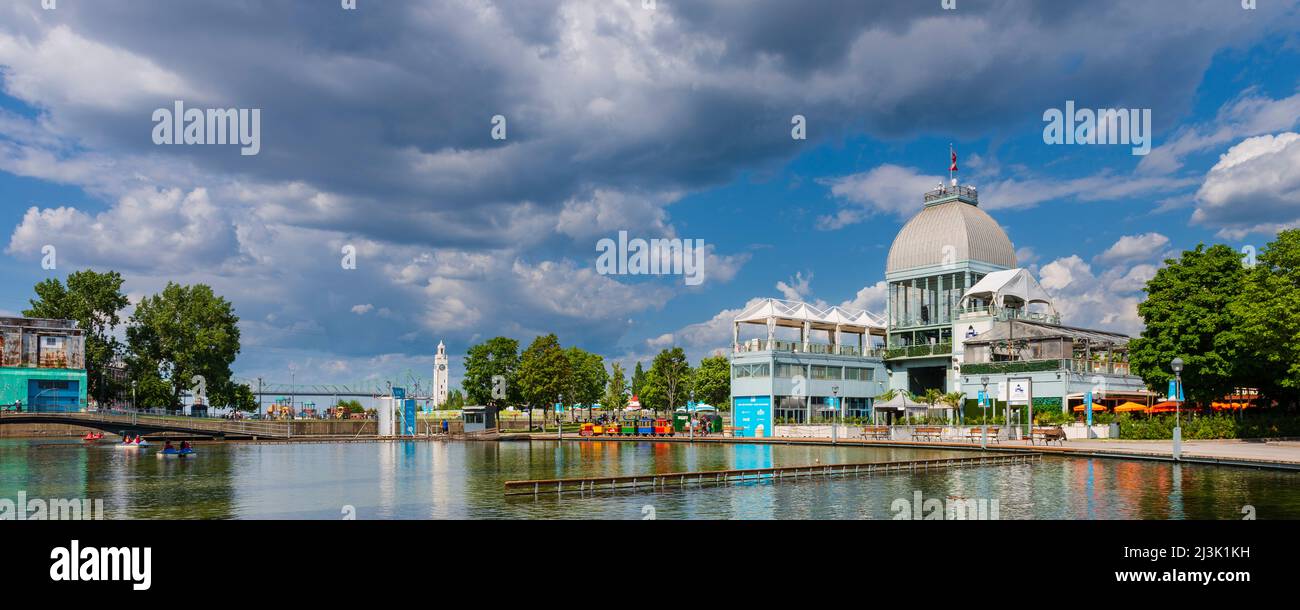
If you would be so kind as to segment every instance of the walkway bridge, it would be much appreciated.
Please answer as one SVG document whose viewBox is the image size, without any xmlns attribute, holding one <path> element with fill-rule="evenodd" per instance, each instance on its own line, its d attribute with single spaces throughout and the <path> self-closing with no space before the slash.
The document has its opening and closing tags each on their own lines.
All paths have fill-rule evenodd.
<svg viewBox="0 0 1300 610">
<path fill-rule="evenodd" d="M 64 424 L 96 429 L 113 434 L 144 434 L 171 433 L 219 438 L 288 438 L 292 436 L 291 424 L 287 422 L 247 421 L 181 416 L 150 415 L 132 412 L 42 412 L 34 413 L 12 412 L 0 412 L 0 424 Z"/>
</svg>

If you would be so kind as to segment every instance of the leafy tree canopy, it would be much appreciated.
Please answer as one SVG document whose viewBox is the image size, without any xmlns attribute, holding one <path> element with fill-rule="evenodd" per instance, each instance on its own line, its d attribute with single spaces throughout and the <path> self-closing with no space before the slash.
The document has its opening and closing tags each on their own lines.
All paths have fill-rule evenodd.
<svg viewBox="0 0 1300 610">
<path fill-rule="evenodd" d="M 570 387 L 570 364 L 565 351 L 560 346 L 556 335 L 550 334 L 536 338 L 522 354 L 518 374 L 518 384 L 523 401 L 531 408 L 542 408 L 545 413 L 562 399 Z"/>
<path fill-rule="evenodd" d="M 702 358 L 693 378 L 693 384 L 695 399 L 722 409 L 729 408 L 730 394 L 730 362 L 728 358 L 721 355 Z"/>
<path fill-rule="evenodd" d="M 87 371 L 89 395 L 102 403 L 111 400 L 122 388 L 118 387 L 108 373 L 110 363 L 122 352 L 120 342 L 111 334 L 121 321 L 119 314 L 130 302 L 122 291 L 123 278 L 115 271 L 100 273 L 89 269 L 72 273 L 68 276 L 66 285 L 54 278 L 44 280 L 33 287 L 37 298 L 29 300 L 30 307 L 21 313 L 25 317 L 74 320 L 85 333 L 85 366 Z"/>
<path fill-rule="evenodd" d="M 179 408 L 184 392 L 206 390 L 208 404 L 223 405 L 233 404 L 235 388 L 231 382 L 231 365 L 239 351 L 240 334 L 237 317 L 228 301 L 214 294 L 211 288 L 202 284 L 190 286 L 169 283 L 160 294 L 145 297 L 137 306 L 126 329 L 130 355 L 128 361 L 140 400 L 147 405 L 163 405 L 171 409 Z"/>
<path fill-rule="evenodd" d="M 470 403 L 478 405 L 490 405 L 499 409 L 521 402 L 522 398 L 517 377 L 520 365 L 519 344 L 516 340 L 499 336 L 470 347 L 465 360 L 465 376 L 461 384 L 465 391 L 465 397 Z M 505 399 L 494 398 L 493 393 L 495 376 L 501 376 L 505 382 Z"/>
</svg>

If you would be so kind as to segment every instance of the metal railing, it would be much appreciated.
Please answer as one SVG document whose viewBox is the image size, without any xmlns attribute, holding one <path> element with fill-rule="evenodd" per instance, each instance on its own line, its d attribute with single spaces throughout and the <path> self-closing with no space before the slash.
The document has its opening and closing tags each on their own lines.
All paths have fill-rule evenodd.
<svg viewBox="0 0 1300 610">
<path fill-rule="evenodd" d="M 642 488 L 665 488 L 670 486 L 707 485 L 723 485 L 766 481 L 779 482 L 787 479 L 800 480 L 816 477 L 882 475 L 901 472 L 922 472 L 945 469 L 1030 464 L 1041 461 L 1041 453 L 1003 453 L 989 455 L 880 462 L 831 464 L 670 473 L 553 479 L 504 481 L 504 495 L 538 495 L 542 493 L 580 493 Z"/>
<path fill-rule="evenodd" d="M 924 202 L 928 203 L 949 197 L 958 196 L 978 203 L 978 192 L 976 188 L 968 185 L 964 186 L 957 186 L 945 185 L 928 191 L 924 195 Z"/>
<path fill-rule="evenodd" d="M 999 307 L 991 305 L 987 306 L 958 308 L 954 311 L 955 319 L 959 320 L 966 316 L 977 317 L 992 317 L 999 321 L 1005 321 L 1013 319 L 1032 321 L 1054 324 L 1060 324 L 1060 315 L 1056 313 L 1048 313 L 1034 312 L 1019 308 Z"/>
<path fill-rule="evenodd" d="M 1084 359 L 1032 359 L 1024 360 L 985 362 L 968 362 L 962 365 L 962 373 L 967 375 L 1035 372 L 1059 370 L 1085 374 L 1108 374 L 1130 376 L 1129 362 L 1119 362 L 1091 361 Z"/>
<path fill-rule="evenodd" d="M 883 357 L 885 350 L 881 348 L 877 349 L 872 348 L 860 349 L 855 345 L 836 345 L 812 342 L 801 344 L 799 342 L 783 340 L 772 340 L 772 351 L 828 355 L 835 355 L 868 358 L 879 358 Z M 734 346 L 733 353 L 740 353 L 770 351 L 766 349 L 767 341 L 759 339 L 740 342 Z"/>
</svg>

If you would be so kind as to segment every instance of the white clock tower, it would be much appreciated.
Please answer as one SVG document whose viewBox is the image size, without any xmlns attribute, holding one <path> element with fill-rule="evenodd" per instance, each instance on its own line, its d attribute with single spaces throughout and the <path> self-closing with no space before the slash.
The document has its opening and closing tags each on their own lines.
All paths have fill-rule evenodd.
<svg viewBox="0 0 1300 610">
<path fill-rule="evenodd" d="M 448 397 L 448 382 L 447 357 L 444 344 L 440 341 L 438 345 L 435 359 L 433 375 L 433 403 L 435 407 L 440 407 L 447 403 Z"/>
</svg>

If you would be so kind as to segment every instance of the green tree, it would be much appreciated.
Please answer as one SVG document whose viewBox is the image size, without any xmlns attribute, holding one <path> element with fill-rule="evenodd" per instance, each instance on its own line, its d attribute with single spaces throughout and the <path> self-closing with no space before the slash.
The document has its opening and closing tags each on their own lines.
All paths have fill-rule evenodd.
<svg viewBox="0 0 1300 610">
<path fill-rule="evenodd" d="M 234 384 L 232 390 L 227 398 L 227 403 L 223 405 L 239 411 L 252 412 L 257 411 L 259 407 L 258 401 L 251 388 L 248 384 Z"/>
<path fill-rule="evenodd" d="M 607 412 L 619 413 L 627 406 L 628 402 L 625 374 L 620 362 L 613 362 L 611 366 L 604 397 L 602 399 L 602 405 Z"/>
<path fill-rule="evenodd" d="M 1236 320 L 1242 343 L 1252 351 L 1249 361 L 1237 363 L 1243 377 L 1253 379 L 1254 383 L 1243 383 L 1239 385 L 1252 385 L 1280 402 L 1295 407 L 1300 389 L 1300 230 L 1285 230 L 1259 254 L 1257 264 L 1246 271 L 1242 290 L 1230 307 L 1231 317 Z"/>
<path fill-rule="evenodd" d="M 688 392 L 691 369 L 682 348 L 675 347 L 662 350 L 654 359 L 643 388 L 642 404 L 651 408 L 657 413 L 661 410 L 672 412 L 679 404 L 684 403 L 684 399 Z"/>
<path fill-rule="evenodd" d="M 1133 371 L 1144 379 L 1150 387 L 1163 391 L 1171 377 L 1170 362 L 1180 356 L 1186 364 L 1182 376 L 1187 400 L 1207 403 L 1225 395 L 1236 386 L 1259 381 L 1248 373 L 1250 353 L 1238 328 L 1241 320 L 1233 314 L 1231 306 L 1243 290 L 1246 274 L 1239 252 L 1223 244 L 1206 248 L 1202 243 L 1193 250 L 1184 251 L 1179 259 L 1166 259 L 1165 264 L 1146 285 L 1147 297 L 1137 308 L 1145 323 L 1142 335 L 1130 342 L 1130 360 Z"/>
<path fill-rule="evenodd" d="M 337 408 L 345 409 L 347 413 L 351 414 L 354 413 L 364 413 L 367 411 L 359 401 L 354 399 L 347 399 L 345 400 L 340 400 L 336 405 Z"/>
<path fill-rule="evenodd" d="M 635 366 L 631 379 L 630 391 L 633 396 L 639 396 L 644 390 L 646 378 L 646 374 L 642 367 L 642 364 L 638 361 Z"/>
<path fill-rule="evenodd" d="M 951 414 L 955 419 L 962 410 L 964 404 L 966 393 L 959 391 L 942 394 L 938 402 L 952 408 Z"/>
<path fill-rule="evenodd" d="M 454 389 L 449 392 L 447 400 L 443 408 L 449 410 L 461 410 L 465 405 L 465 397 L 460 389 Z"/>
<path fill-rule="evenodd" d="M 122 291 L 123 278 L 115 271 L 100 273 L 88 269 L 69 274 L 66 286 L 57 279 L 47 279 L 34 286 L 36 298 L 29 301 L 31 307 L 21 312 L 25 317 L 75 320 L 85 334 L 85 361 L 88 383 L 87 391 L 98 403 L 107 403 L 122 390 L 108 373 L 110 364 L 121 352 L 121 344 L 111 333 L 121 322 L 119 312 L 130 303 Z"/>
<path fill-rule="evenodd" d="M 603 357 L 597 354 L 587 352 L 575 346 L 566 349 L 566 355 L 569 361 L 570 371 L 570 386 L 565 395 L 566 401 L 573 405 L 591 406 L 600 401 L 603 395 L 608 378 L 604 365 Z"/>
<path fill-rule="evenodd" d="M 201 384 L 207 389 L 209 404 L 232 404 L 234 390 L 230 367 L 239 351 L 240 334 L 237 317 L 228 301 L 214 294 L 210 287 L 201 284 L 187 286 L 169 283 L 160 294 L 145 297 L 137 306 L 127 327 L 128 363 L 133 377 L 137 382 L 137 394 L 145 404 L 161 404 L 172 410 L 180 407 L 182 395 Z"/>
<path fill-rule="evenodd" d="M 521 398 L 517 381 L 517 375 L 520 365 L 520 357 L 518 353 L 518 340 L 498 336 L 470 347 L 465 360 L 465 376 L 461 384 L 465 391 L 465 398 L 471 403 L 477 405 L 490 405 L 498 409 L 520 402 Z M 497 375 L 505 379 L 505 395 L 503 399 L 493 398 L 494 380 Z"/>
<path fill-rule="evenodd" d="M 549 414 L 549 409 L 561 400 L 570 388 L 570 365 L 565 351 L 560 346 L 556 335 L 550 334 L 536 338 L 522 354 L 517 375 L 517 382 L 523 402 L 531 409 L 541 408 L 545 414 Z"/>
<path fill-rule="evenodd" d="M 730 393 L 730 362 L 726 356 L 717 355 L 703 358 L 694 374 L 693 385 L 696 400 L 704 402 L 723 410 L 729 409 Z"/>
</svg>

